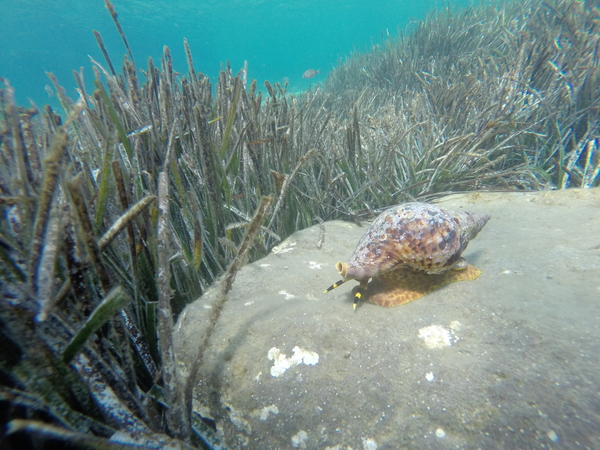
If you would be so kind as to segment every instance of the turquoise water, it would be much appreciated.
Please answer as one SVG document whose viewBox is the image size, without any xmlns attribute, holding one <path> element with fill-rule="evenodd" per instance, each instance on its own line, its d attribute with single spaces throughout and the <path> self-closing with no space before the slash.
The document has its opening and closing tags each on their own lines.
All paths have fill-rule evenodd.
<svg viewBox="0 0 600 450">
<path fill-rule="evenodd" d="M 148 56 L 158 64 L 164 44 L 172 50 L 175 71 L 184 72 L 188 69 L 182 43 L 186 37 L 191 45 L 196 70 L 215 80 L 222 64 L 229 59 L 235 72 L 248 60 L 249 78 L 257 80 L 261 87 L 266 79 L 275 82 L 288 78 L 291 92 L 305 89 L 312 83 L 323 81 L 329 71 L 354 50 L 367 50 L 374 44 L 381 42 L 383 32 L 395 36 L 413 21 L 423 19 L 428 11 L 444 6 L 442 0 L 397 0 L 341 1 L 305 0 L 301 1 L 263 0 L 114 0 L 114 5 L 139 68 L 146 69 Z M 7 78 L 16 89 L 16 101 L 27 105 L 29 97 L 39 106 L 47 103 L 58 105 L 56 98 L 45 86 L 51 84 L 44 72 L 53 72 L 72 98 L 76 98 L 75 83 L 72 71 L 83 67 L 88 86 L 93 76 L 89 56 L 106 66 L 93 34 L 94 29 L 100 31 L 115 67 L 119 66 L 126 51 L 102 0 L 0 0 L 0 77 Z M 300 78 L 306 69 L 322 69 L 317 77 L 307 80 Z M 459 0 L 452 5 L 467 3 Z"/>
</svg>

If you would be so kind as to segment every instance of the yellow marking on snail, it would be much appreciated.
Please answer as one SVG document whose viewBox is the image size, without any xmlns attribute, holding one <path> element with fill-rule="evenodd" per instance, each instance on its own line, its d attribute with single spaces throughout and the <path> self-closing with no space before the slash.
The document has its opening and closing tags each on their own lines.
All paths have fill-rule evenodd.
<svg viewBox="0 0 600 450">
<path fill-rule="evenodd" d="M 355 294 L 353 304 L 353 309 L 356 310 L 357 305 L 359 300 L 360 300 L 362 296 L 362 291 L 361 293 L 360 287 Z"/>
<path fill-rule="evenodd" d="M 324 291 L 324 293 L 326 293 L 338 287 L 344 283 L 346 281 L 344 280 L 340 280 L 333 284 Z"/>
</svg>

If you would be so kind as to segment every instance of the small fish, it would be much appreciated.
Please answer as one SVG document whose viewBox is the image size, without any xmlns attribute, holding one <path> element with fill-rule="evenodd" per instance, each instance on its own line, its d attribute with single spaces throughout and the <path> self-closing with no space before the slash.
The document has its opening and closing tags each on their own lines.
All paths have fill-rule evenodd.
<svg viewBox="0 0 600 450">
<path fill-rule="evenodd" d="M 302 78 L 307 79 L 315 77 L 316 75 L 320 73 L 320 69 L 318 70 L 308 69 L 310 70 L 307 70 L 303 73 Z"/>
</svg>

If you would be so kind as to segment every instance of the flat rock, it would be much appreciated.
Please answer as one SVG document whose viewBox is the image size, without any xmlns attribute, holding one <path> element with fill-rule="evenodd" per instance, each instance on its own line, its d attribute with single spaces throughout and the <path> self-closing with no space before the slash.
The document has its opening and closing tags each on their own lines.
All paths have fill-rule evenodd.
<svg viewBox="0 0 600 450">
<path fill-rule="evenodd" d="M 462 256 L 484 272 L 474 281 L 454 283 L 409 304 L 388 308 L 362 303 L 353 311 L 351 288 L 357 284 L 351 281 L 324 295 L 323 290 L 339 279 L 334 263 L 347 260 L 367 227 L 337 220 L 294 233 L 266 257 L 240 269 L 197 376 L 194 407 L 202 416 L 213 419 L 225 445 L 231 448 L 384 449 L 407 448 L 600 448 L 600 189 L 513 193 L 475 193 L 449 196 L 437 202 L 441 207 L 492 214 L 491 220 Z M 177 356 L 183 376 L 190 368 L 207 326 L 216 289 L 187 307 L 178 320 L 175 337 Z"/>
</svg>

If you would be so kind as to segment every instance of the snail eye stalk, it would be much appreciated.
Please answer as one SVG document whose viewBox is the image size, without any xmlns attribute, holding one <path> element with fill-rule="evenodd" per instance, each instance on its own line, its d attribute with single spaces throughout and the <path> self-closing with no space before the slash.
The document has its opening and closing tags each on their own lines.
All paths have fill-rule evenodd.
<svg viewBox="0 0 600 450">
<path fill-rule="evenodd" d="M 355 293 L 353 305 L 353 309 L 356 310 L 357 306 L 358 303 L 362 296 L 363 290 L 363 289 L 359 287 L 356 293 Z"/>
<path fill-rule="evenodd" d="M 361 300 L 363 295 L 367 289 L 369 283 L 368 280 L 364 280 L 362 281 L 361 281 L 359 286 L 355 288 L 356 290 L 355 297 L 354 295 L 353 309 L 356 310 L 358 302 Z"/>
<path fill-rule="evenodd" d="M 329 287 L 323 292 L 326 293 L 338 287 L 342 284 L 346 282 L 343 279 L 336 282 Z"/>
</svg>

